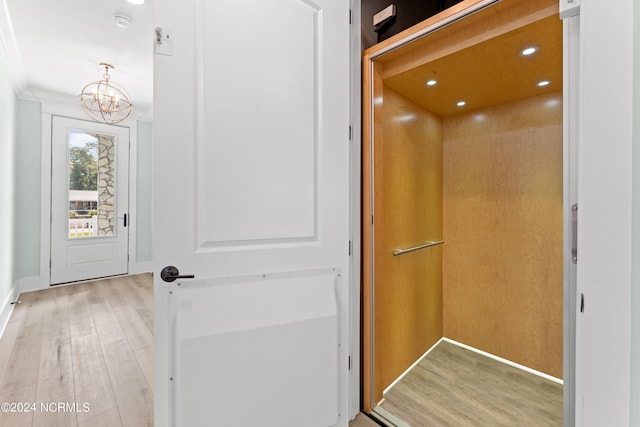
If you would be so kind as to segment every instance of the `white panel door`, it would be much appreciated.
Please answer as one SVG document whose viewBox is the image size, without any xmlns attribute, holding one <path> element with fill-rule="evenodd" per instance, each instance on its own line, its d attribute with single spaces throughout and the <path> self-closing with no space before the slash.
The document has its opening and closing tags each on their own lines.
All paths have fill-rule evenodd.
<svg viewBox="0 0 640 427">
<path fill-rule="evenodd" d="M 348 426 L 349 216 L 349 1 L 330 0 L 188 0 L 184 2 L 154 1 L 155 26 L 161 28 L 154 64 L 154 210 L 156 426 Z M 194 277 L 163 282 L 160 272 L 166 266 L 176 266 L 180 274 Z"/>
<path fill-rule="evenodd" d="M 123 274 L 128 272 L 128 221 L 129 128 L 54 116 L 52 120 L 51 243 L 51 284 L 56 284 Z"/>
</svg>

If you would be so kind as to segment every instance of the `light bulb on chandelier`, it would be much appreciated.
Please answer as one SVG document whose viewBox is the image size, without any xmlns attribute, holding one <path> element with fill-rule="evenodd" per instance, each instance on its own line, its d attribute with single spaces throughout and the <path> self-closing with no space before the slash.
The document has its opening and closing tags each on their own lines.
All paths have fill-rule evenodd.
<svg viewBox="0 0 640 427">
<path fill-rule="evenodd" d="M 116 124 L 126 119 L 130 114 L 133 107 L 130 97 L 124 88 L 117 83 L 110 80 L 109 69 L 115 69 L 112 65 L 105 63 L 100 63 L 100 66 L 105 68 L 105 73 L 102 80 L 97 81 L 87 84 L 82 90 L 80 97 L 82 107 L 89 117 L 97 121 L 102 121 L 109 124 Z"/>
</svg>

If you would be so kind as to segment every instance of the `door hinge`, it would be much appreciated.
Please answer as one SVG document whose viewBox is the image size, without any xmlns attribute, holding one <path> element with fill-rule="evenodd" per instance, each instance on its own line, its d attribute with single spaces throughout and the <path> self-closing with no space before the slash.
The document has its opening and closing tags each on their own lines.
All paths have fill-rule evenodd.
<svg viewBox="0 0 640 427">
<path fill-rule="evenodd" d="M 582 313 L 584 313 L 585 304 L 584 299 L 584 295 L 585 294 L 581 293 L 580 311 Z"/>
</svg>

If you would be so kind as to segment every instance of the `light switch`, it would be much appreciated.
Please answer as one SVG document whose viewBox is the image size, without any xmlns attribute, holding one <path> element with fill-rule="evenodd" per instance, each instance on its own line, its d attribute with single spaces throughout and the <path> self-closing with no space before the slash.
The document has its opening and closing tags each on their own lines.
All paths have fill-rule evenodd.
<svg viewBox="0 0 640 427">
<path fill-rule="evenodd" d="M 154 49 L 154 53 L 162 55 L 172 56 L 173 52 L 173 36 L 172 32 L 168 29 L 159 27 L 156 27 L 155 30 Z"/>
</svg>

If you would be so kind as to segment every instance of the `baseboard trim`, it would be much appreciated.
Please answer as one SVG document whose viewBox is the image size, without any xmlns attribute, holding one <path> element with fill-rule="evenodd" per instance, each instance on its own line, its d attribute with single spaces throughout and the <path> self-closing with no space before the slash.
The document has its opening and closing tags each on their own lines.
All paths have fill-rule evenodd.
<svg viewBox="0 0 640 427">
<path fill-rule="evenodd" d="M 555 383 L 563 385 L 563 380 L 517 363 L 478 349 L 445 337 L 441 340 L 449 343 L 474 352 L 503 363 L 535 375 L 546 379 Z"/>
<path fill-rule="evenodd" d="M 25 292 L 30 292 L 39 290 L 43 289 L 40 276 L 34 276 L 30 277 L 22 278 L 18 280 L 18 289 L 20 293 Z"/>
<path fill-rule="evenodd" d="M 19 295 L 18 285 L 14 285 L 11 290 L 11 291 L 2 304 L 0 311 L 0 337 L 3 335 L 13 309 L 14 305 Z"/>
<path fill-rule="evenodd" d="M 377 405 L 377 407 L 373 409 L 372 413 L 370 414 L 376 421 L 380 422 L 389 427 L 410 427 L 409 425 L 381 407 Z"/>
<path fill-rule="evenodd" d="M 43 287 L 40 277 L 31 277 L 22 279 L 18 282 L 20 293 L 39 291 L 56 287 L 76 285 L 76 284 L 93 282 L 113 278 L 131 276 L 145 274 L 154 274 L 149 271 L 140 271 L 142 272 L 130 273 L 124 274 L 90 279 L 58 284 L 54 285 L 47 285 Z"/>
<path fill-rule="evenodd" d="M 149 261 L 147 262 L 139 262 L 130 264 L 129 269 L 129 273 L 130 275 L 135 274 L 139 274 L 143 273 L 152 272 L 155 266 L 153 262 Z"/>
</svg>

